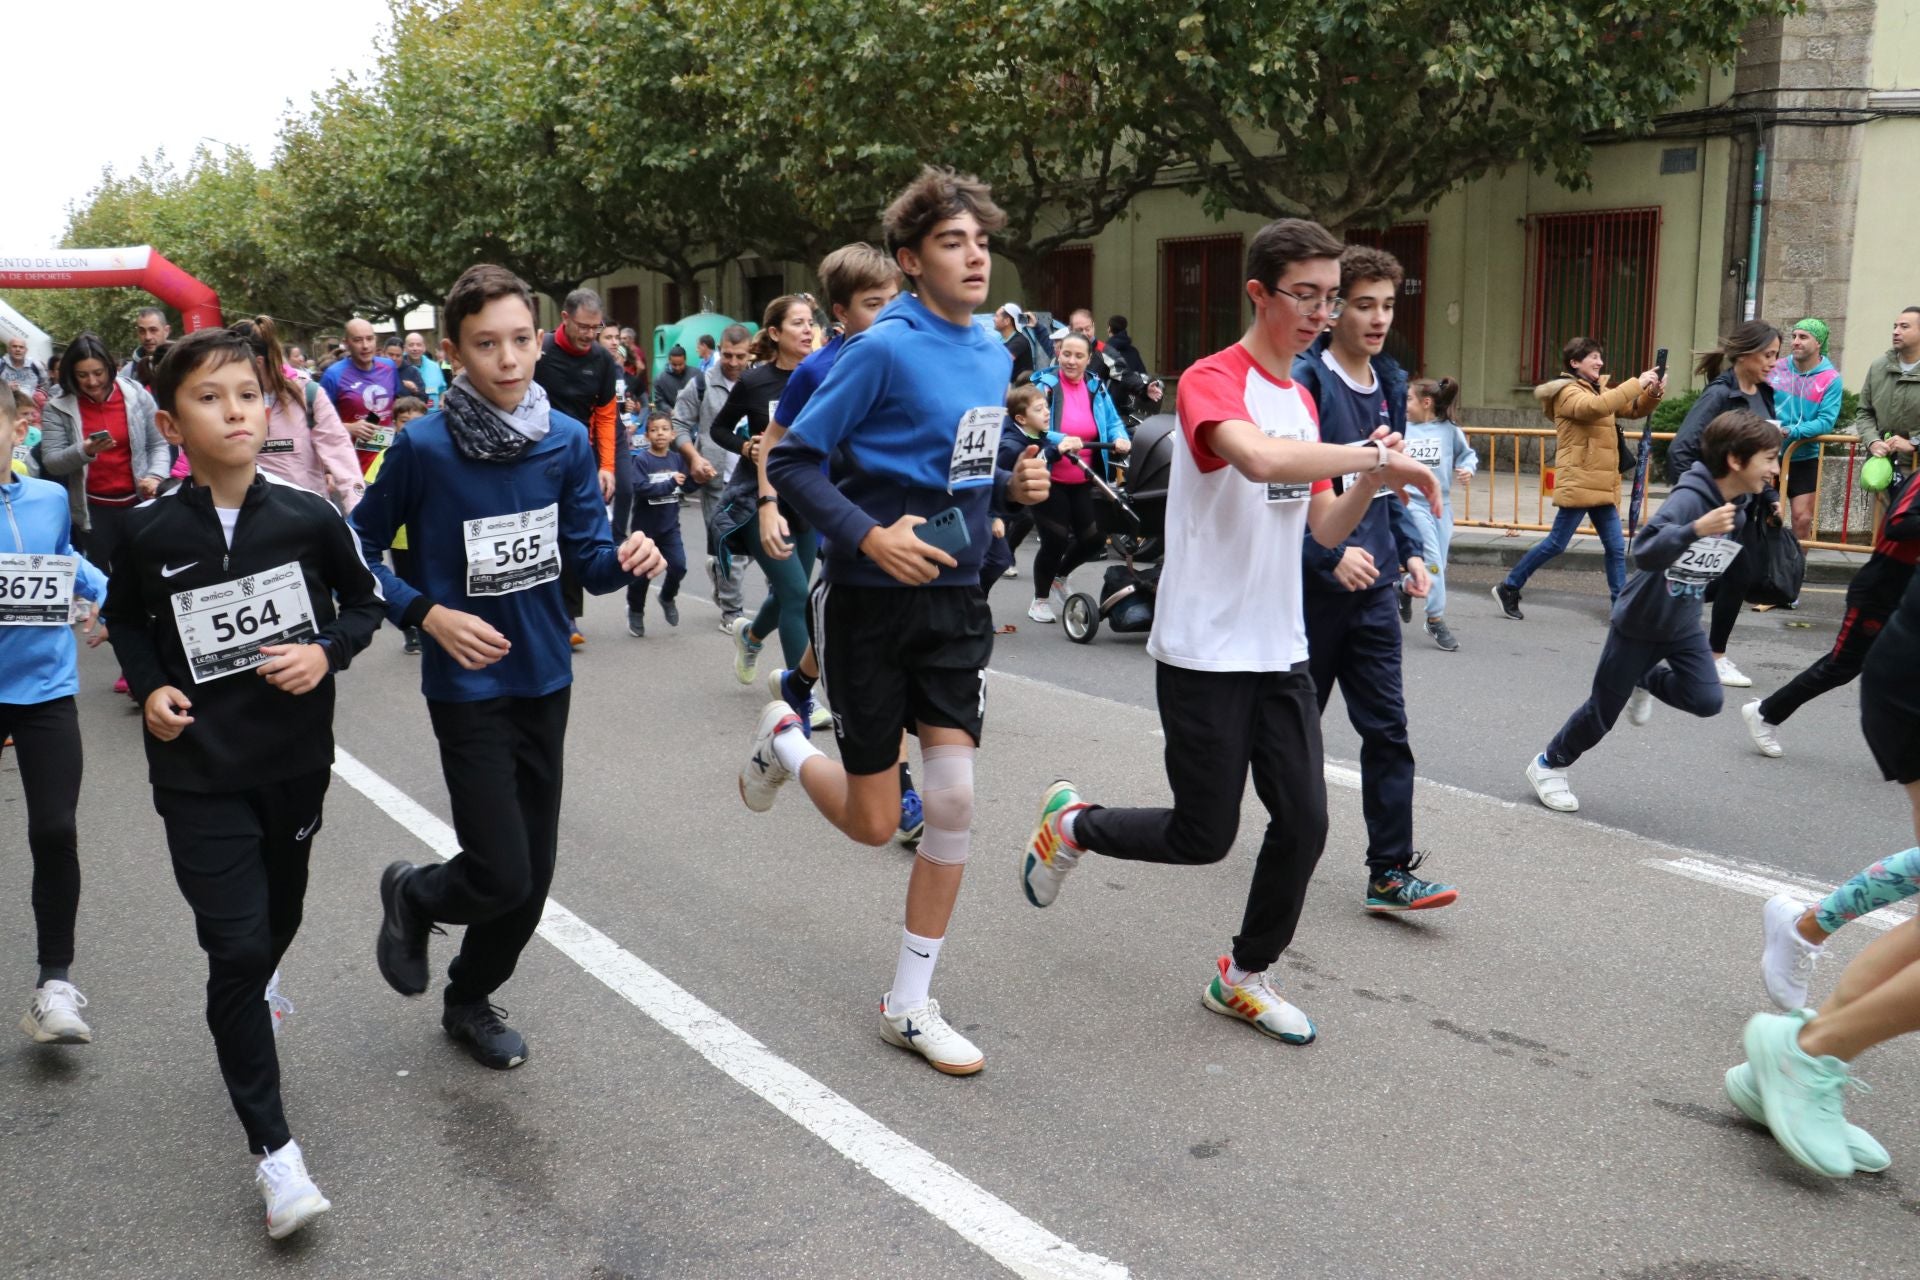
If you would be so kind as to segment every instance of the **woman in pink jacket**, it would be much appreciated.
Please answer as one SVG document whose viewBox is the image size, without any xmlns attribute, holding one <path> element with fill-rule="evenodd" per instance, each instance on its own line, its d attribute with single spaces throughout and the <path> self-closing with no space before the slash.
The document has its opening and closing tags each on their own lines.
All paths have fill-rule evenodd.
<svg viewBox="0 0 1920 1280">
<path fill-rule="evenodd" d="M 232 331 L 246 338 L 254 351 L 256 371 L 269 403 L 268 434 L 257 459 L 260 467 L 273 475 L 324 497 L 332 496 L 349 514 L 363 495 L 365 484 L 351 440 L 328 396 L 310 379 L 289 369 L 271 317 L 263 315 L 231 325 Z M 184 453 L 173 467 L 173 475 L 185 476 L 189 469 Z"/>
</svg>

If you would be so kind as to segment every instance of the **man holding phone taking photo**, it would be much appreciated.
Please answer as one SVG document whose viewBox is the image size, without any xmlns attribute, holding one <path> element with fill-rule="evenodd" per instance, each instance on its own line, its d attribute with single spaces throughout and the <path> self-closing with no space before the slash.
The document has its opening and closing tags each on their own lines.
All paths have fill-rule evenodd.
<svg viewBox="0 0 1920 1280">
<path fill-rule="evenodd" d="M 985 1065 L 982 1052 L 946 1022 L 928 990 L 970 851 L 975 753 L 980 742 L 993 624 L 978 572 L 986 548 L 1009 358 L 1000 343 L 970 320 L 988 295 L 990 234 L 1005 222 L 984 183 L 930 167 L 902 192 L 884 214 L 886 246 L 913 286 L 863 333 L 848 340 L 835 364 L 765 464 L 776 492 L 823 535 L 824 574 L 810 596 L 811 628 L 842 759 L 830 760 L 807 740 L 801 718 L 783 698 L 766 704 L 739 784 L 744 802 L 756 812 L 770 808 L 780 786 L 795 775 L 818 810 L 843 833 L 864 844 L 880 846 L 894 837 L 900 813 L 899 746 L 903 727 L 921 738 L 925 828 L 908 886 L 905 921 L 893 983 L 882 1002 L 881 1038 L 918 1053 L 944 1074 L 970 1075 Z M 1032 448 L 1007 482 L 1012 501 L 1029 505 L 1046 495 L 1046 471 Z"/>
</svg>

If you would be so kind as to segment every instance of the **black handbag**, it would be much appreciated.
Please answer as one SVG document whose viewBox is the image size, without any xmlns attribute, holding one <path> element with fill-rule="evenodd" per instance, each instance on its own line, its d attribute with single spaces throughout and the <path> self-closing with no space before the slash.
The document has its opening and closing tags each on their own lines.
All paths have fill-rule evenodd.
<svg viewBox="0 0 1920 1280">
<path fill-rule="evenodd" d="M 1633 473 L 1637 465 L 1637 452 L 1630 446 L 1623 427 L 1617 421 L 1615 422 L 1618 471 L 1624 475 Z"/>
<path fill-rule="evenodd" d="M 1783 607 L 1791 605 L 1799 598 L 1806 572 L 1804 553 L 1797 539 L 1780 518 L 1778 504 L 1766 504 L 1763 498 L 1755 498 L 1755 506 L 1766 509 L 1750 513 L 1741 534 L 1742 558 L 1747 559 L 1745 597 L 1748 603 Z"/>
</svg>

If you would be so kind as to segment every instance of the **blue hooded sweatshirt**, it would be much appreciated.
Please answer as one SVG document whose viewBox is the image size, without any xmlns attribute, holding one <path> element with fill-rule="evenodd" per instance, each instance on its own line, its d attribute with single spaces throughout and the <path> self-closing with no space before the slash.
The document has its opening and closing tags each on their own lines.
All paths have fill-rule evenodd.
<svg viewBox="0 0 1920 1280">
<path fill-rule="evenodd" d="M 1001 432 L 1011 361 L 1002 343 L 977 325 L 952 323 L 935 315 L 912 295 L 901 295 L 884 310 L 869 329 L 846 342 L 832 368 L 767 460 L 768 476 L 782 497 L 822 534 L 825 580 L 866 586 L 904 586 L 864 556 L 858 546 L 869 531 L 908 514 L 931 518 L 952 507 L 961 510 L 971 539 L 954 568 L 944 568 L 934 585 L 975 585 L 989 538 L 990 507 L 996 483 L 995 455 Z"/>
<path fill-rule="evenodd" d="M 12 625 L 0 627 L 0 704 L 35 705 L 78 693 L 75 635 L 69 626 Z M 76 556 L 70 540 L 69 492 L 64 484 L 8 473 L 8 483 L 0 486 L 0 505 L 5 508 L 6 524 L 0 531 L 0 552 Z M 77 559 L 74 596 L 99 603 L 106 599 L 106 577 L 84 558 Z"/>
</svg>

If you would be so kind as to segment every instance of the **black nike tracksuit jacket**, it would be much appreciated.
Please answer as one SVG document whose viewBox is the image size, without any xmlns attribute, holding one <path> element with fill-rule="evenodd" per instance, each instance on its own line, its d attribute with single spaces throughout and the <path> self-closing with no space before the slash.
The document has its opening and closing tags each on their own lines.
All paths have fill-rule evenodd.
<svg viewBox="0 0 1920 1280">
<path fill-rule="evenodd" d="M 327 645 L 331 670 L 339 673 L 369 643 L 384 617 L 384 601 L 346 520 L 322 497 L 262 473 L 247 491 L 229 547 L 209 489 L 189 481 L 131 510 L 101 615 L 133 695 L 142 705 L 154 690 L 171 684 L 190 698 L 195 722 L 170 743 L 143 733 L 152 785 L 195 792 L 237 792 L 329 769 L 333 759 L 334 681 L 330 678 L 298 697 L 275 688 L 252 669 L 195 684 L 173 608 L 185 594 L 234 584 L 238 605 L 242 580 L 298 561 L 312 610 L 313 641 Z M 220 620 L 218 635 L 229 636 L 233 620 Z"/>
</svg>

